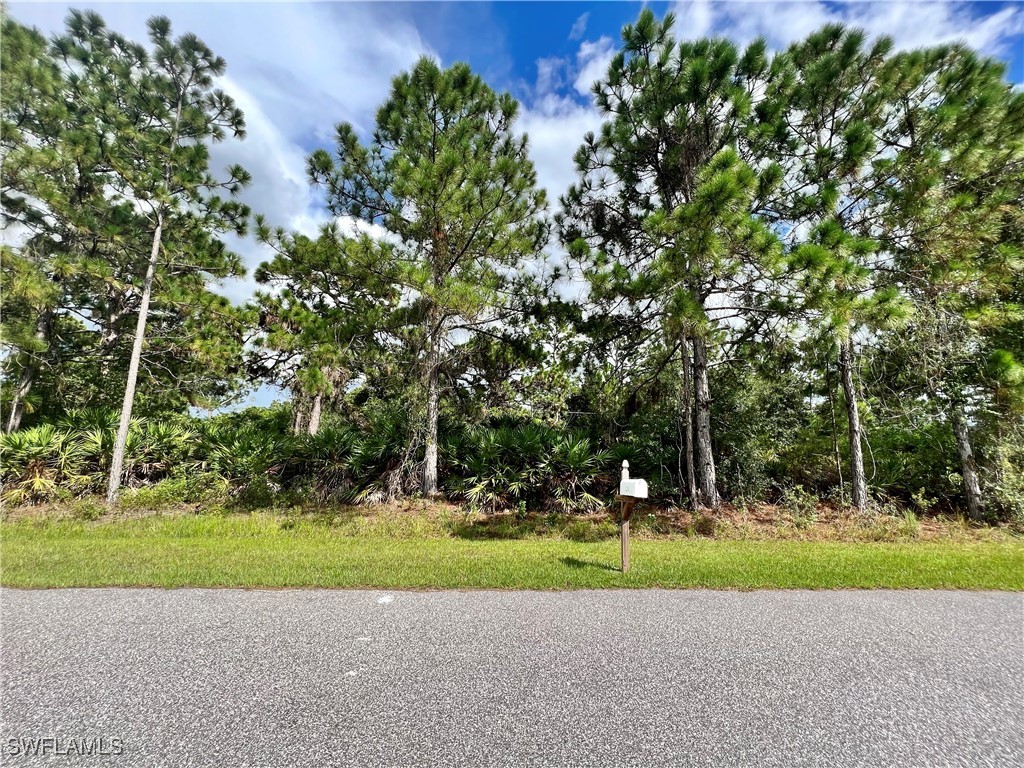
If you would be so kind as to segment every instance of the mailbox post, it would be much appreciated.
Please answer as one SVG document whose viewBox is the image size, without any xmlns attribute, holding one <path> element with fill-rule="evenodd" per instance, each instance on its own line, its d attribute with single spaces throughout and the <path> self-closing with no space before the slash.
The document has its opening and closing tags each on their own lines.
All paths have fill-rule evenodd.
<svg viewBox="0 0 1024 768">
<path fill-rule="evenodd" d="M 637 499 L 648 497 L 647 481 L 640 479 L 631 479 L 629 475 L 629 464 L 625 459 L 622 463 L 622 468 L 619 492 L 615 499 L 619 507 L 619 518 L 621 549 L 621 570 L 624 574 L 630 570 L 630 552 L 629 525 L 634 505 Z"/>
</svg>

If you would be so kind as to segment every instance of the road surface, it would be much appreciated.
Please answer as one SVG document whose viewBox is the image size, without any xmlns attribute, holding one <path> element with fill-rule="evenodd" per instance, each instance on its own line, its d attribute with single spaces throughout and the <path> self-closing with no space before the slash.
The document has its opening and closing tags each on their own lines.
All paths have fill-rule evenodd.
<svg viewBox="0 0 1024 768">
<path fill-rule="evenodd" d="M 3 765 L 168 766 L 601 766 L 1024 766 L 1024 596 L 1018 594 L 920 591 L 742 592 L 685 591 L 447 592 L 172 590 L 109 589 L 30 591 L 5 590 L 0 595 L 2 654 L 0 725 Z"/>
</svg>

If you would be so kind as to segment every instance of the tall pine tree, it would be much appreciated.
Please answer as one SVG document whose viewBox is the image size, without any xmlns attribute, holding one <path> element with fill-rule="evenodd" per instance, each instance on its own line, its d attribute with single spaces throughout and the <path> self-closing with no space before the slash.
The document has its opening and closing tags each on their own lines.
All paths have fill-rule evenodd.
<svg viewBox="0 0 1024 768">
<path fill-rule="evenodd" d="M 759 171 L 752 170 L 754 136 L 771 122 L 773 80 L 782 73 L 767 56 L 764 40 L 755 41 L 743 52 L 724 38 L 677 42 L 673 35 L 674 17 L 670 12 L 659 22 L 650 10 L 644 10 L 635 24 L 623 28 L 623 49 L 613 58 L 605 78 L 594 86 L 596 102 L 606 119 L 599 136 L 589 135 L 575 157 L 580 180 L 563 199 L 561 237 L 573 256 L 583 264 L 596 310 L 624 323 L 626 329 L 641 327 L 665 336 L 653 366 L 658 371 L 673 355 L 680 355 L 689 493 L 694 503 L 714 508 L 720 505 L 713 446 L 708 371 L 716 346 L 737 320 L 741 322 L 756 311 L 758 282 L 769 277 L 779 253 L 777 238 L 754 216 L 779 180 L 778 169 L 769 162 L 758 163 Z"/>
<path fill-rule="evenodd" d="M 351 124 L 339 124 L 335 157 L 321 149 L 308 158 L 310 180 L 326 189 L 330 211 L 382 226 L 395 241 L 395 280 L 414 307 L 420 330 L 417 359 L 424 396 L 420 409 L 424 452 L 421 489 L 427 496 L 438 492 L 438 427 L 445 362 L 457 341 L 509 315 L 511 278 L 527 259 L 537 255 L 545 240 L 545 194 L 536 187 L 536 173 L 528 157 L 526 136 L 517 135 L 513 127 L 519 104 L 507 93 L 497 94 L 463 63 L 442 70 L 433 60 L 421 58 L 411 71 L 394 78 L 390 97 L 377 111 L 376 128 L 368 143 L 362 144 Z"/>
<path fill-rule="evenodd" d="M 127 205 L 144 221 L 149 238 L 147 258 L 135 259 L 139 272 L 132 276 L 139 296 L 135 328 L 117 436 L 112 457 L 107 497 L 113 503 L 118 493 L 155 278 L 162 263 L 177 264 L 187 272 L 220 276 L 240 272 L 239 261 L 216 236 L 223 231 L 244 232 L 248 210 L 241 203 L 216 196 L 218 189 L 234 196 L 250 179 L 242 167 L 230 167 L 226 180 L 217 179 L 209 170 L 209 143 L 223 140 L 229 132 L 238 139 L 244 137 L 244 118 L 229 96 L 213 86 L 213 79 L 223 73 L 226 63 L 191 33 L 174 39 L 168 19 L 154 16 L 148 23 L 151 51 L 107 29 L 97 13 L 73 11 L 67 21 L 67 34 L 55 42 L 55 49 L 71 66 L 82 109 L 97 117 L 102 157 L 112 170 L 105 180 L 115 201 Z M 128 242 L 128 255 L 141 254 Z"/>
</svg>

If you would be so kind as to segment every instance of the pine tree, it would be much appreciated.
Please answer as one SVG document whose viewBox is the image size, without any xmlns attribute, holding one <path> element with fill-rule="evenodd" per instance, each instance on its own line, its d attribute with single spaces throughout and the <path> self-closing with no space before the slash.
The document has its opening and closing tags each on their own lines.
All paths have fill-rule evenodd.
<svg viewBox="0 0 1024 768">
<path fill-rule="evenodd" d="M 243 233 L 248 212 L 244 205 L 212 194 L 219 188 L 234 196 L 250 179 L 242 167 L 231 167 L 227 180 L 219 181 L 209 171 L 209 143 L 224 140 L 227 131 L 238 138 L 244 137 L 244 118 L 229 96 L 213 86 L 213 78 L 223 73 L 226 63 L 191 33 L 173 39 L 169 20 L 153 16 L 148 23 L 152 52 L 108 30 L 97 13 L 73 11 L 68 18 L 66 35 L 54 42 L 56 51 L 69 65 L 81 106 L 99 122 L 100 152 L 112 171 L 106 179 L 115 201 L 130 206 L 146 223 L 151 238 L 139 293 L 137 316 L 117 437 L 114 445 L 107 497 L 112 504 L 118 493 L 154 282 L 163 254 L 166 260 L 179 262 L 189 271 L 227 274 L 240 272 L 238 260 L 216 237 L 222 230 Z M 129 258 L 138 252 L 127 242 Z"/>
<path fill-rule="evenodd" d="M 885 273 L 879 267 L 887 257 L 876 237 L 877 196 L 889 175 L 883 160 L 895 147 L 877 137 L 884 130 L 886 105 L 895 97 L 880 78 L 893 42 L 883 37 L 869 45 L 863 31 L 830 24 L 786 51 L 794 73 L 784 94 L 786 131 L 774 147 L 784 171 L 784 183 L 778 200 L 792 250 L 790 265 L 801 277 L 801 289 L 811 314 L 836 340 L 840 378 L 847 413 L 852 501 L 859 510 L 866 510 L 868 500 L 859 399 L 857 394 L 855 340 L 859 331 L 881 327 L 905 317 L 906 307 L 897 289 L 877 279 Z"/>
<path fill-rule="evenodd" d="M 999 412 L 996 393 L 1021 387 L 1024 342 L 1007 331 L 1020 319 L 1019 276 L 1024 270 L 1024 97 L 1005 81 L 1005 65 L 957 45 L 901 54 L 887 68 L 886 77 L 903 96 L 892 102 L 887 121 L 889 142 L 901 148 L 886 164 L 898 183 L 886 185 L 881 196 L 885 205 L 884 230 L 899 284 L 915 307 L 911 324 L 896 344 L 912 347 L 913 363 L 897 374 L 896 384 L 905 395 L 921 393 L 920 401 L 951 424 L 960 463 L 968 515 L 979 520 L 986 510 L 971 431 L 987 412 Z M 1014 409 L 1005 407 L 999 417 L 1012 416 Z"/>
<path fill-rule="evenodd" d="M 309 157 L 310 180 L 326 189 L 330 211 L 382 226 L 395 240 L 396 280 L 414 304 L 420 328 L 418 366 L 424 392 L 422 493 L 437 493 L 438 426 L 444 366 L 458 331 L 468 335 L 500 320 L 509 305 L 508 280 L 526 259 L 538 253 L 545 239 L 545 226 L 539 217 L 545 209 L 545 194 L 536 187 L 536 173 L 528 157 L 526 136 L 516 136 L 513 127 L 519 104 L 508 94 L 496 94 L 464 63 L 444 69 L 425 57 L 408 72 L 394 78 L 390 97 L 377 112 L 376 128 L 367 145 L 362 144 L 351 124 L 338 125 L 336 157 L 321 149 Z"/>
<path fill-rule="evenodd" d="M 9 410 L 3 427 L 8 433 L 19 427 L 28 397 L 42 369 L 56 369 L 65 361 L 58 358 L 53 340 L 63 313 L 80 309 L 87 296 L 101 292 L 103 246 L 99 232 L 114 219 L 124 220 L 126 212 L 107 201 L 102 180 L 107 168 L 98 146 L 101 131 L 75 98 L 75 86 L 41 34 L 6 16 L 3 21 L 0 69 L 3 73 L 3 97 L 0 101 L 0 144 L 3 156 L 0 190 L 4 228 L 12 235 L 3 255 L 4 290 L 3 343 L 9 352 L 4 362 L 6 378 L 16 382 L 8 398 Z"/>
<path fill-rule="evenodd" d="M 605 79 L 594 86 L 596 102 L 606 119 L 599 136 L 589 135 L 575 157 L 580 180 L 563 199 L 561 237 L 575 259 L 581 262 L 591 286 L 591 299 L 626 329 L 646 328 L 665 335 L 663 344 L 656 346 L 654 369 L 661 370 L 672 356 L 680 354 L 689 492 L 694 503 L 714 508 L 719 502 L 711 427 L 708 369 L 715 344 L 719 344 L 733 318 L 748 319 L 757 309 L 757 282 L 769 278 L 778 255 L 778 239 L 754 216 L 778 181 L 778 168 L 761 161 L 757 173 L 746 160 L 757 163 L 755 135 L 772 128 L 774 79 L 783 73 L 767 56 L 764 40 L 756 40 L 743 53 L 725 39 L 676 42 L 673 36 L 674 16 L 669 12 L 660 23 L 649 9 L 643 11 L 636 23 L 623 28 L 623 49 L 613 58 Z"/>
<path fill-rule="evenodd" d="M 262 376 L 269 376 L 293 393 L 293 432 L 316 434 L 325 405 L 342 394 L 347 384 L 374 373 L 375 366 L 381 362 L 389 342 L 388 331 L 394 324 L 393 314 L 399 298 L 392 268 L 392 248 L 389 243 L 364 236 L 346 238 L 335 223 L 324 226 L 316 239 L 271 229 L 257 216 L 257 237 L 276 252 L 273 259 L 260 265 L 255 274 L 257 282 L 279 289 L 273 292 L 258 292 L 254 300 L 261 330 L 253 363 Z"/>
</svg>

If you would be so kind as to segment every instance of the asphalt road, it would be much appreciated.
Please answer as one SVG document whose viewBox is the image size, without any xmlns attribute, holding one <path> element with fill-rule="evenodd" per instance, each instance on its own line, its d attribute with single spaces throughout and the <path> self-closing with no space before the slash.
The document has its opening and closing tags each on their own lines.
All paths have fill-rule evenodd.
<svg viewBox="0 0 1024 768">
<path fill-rule="evenodd" d="M 96 589 L 37 591 L 4 590 L 0 596 L 2 663 L 0 734 L 4 765 L 218 766 L 752 766 L 1024 766 L 1024 595 L 961 592 L 710 592 L 706 591 L 494 592 L 257 591 Z M 55 739 L 48 750 L 81 751 L 72 740 L 112 751 L 120 743 L 122 755 L 15 757 L 40 736 Z"/>
</svg>

